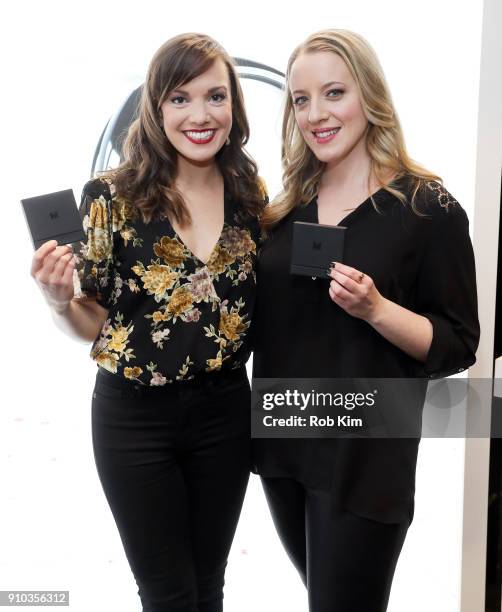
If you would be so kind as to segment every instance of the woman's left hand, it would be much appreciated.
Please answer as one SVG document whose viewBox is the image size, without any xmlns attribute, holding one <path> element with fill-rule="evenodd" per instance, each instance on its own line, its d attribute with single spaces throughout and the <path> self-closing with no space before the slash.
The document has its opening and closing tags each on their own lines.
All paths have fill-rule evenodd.
<svg viewBox="0 0 502 612">
<path fill-rule="evenodd" d="M 384 299 L 377 289 L 371 277 L 354 268 L 337 262 L 331 269 L 329 275 L 331 279 L 329 290 L 330 298 L 350 315 L 364 320 L 370 322 L 376 318 L 379 310 L 383 305 Z"/>
</svg>

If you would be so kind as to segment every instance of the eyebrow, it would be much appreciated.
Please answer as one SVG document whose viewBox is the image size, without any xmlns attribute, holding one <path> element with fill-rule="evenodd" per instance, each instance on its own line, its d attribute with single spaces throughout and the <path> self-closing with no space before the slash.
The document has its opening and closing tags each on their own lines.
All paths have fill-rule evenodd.
<svg viewBox="0 0 502 612">
<path fill-rule="evenodd" d="M 340 85 L 345 86 L 345 84 L 341 82 L 333 81 L 331 82 L 329 82 L 323 85 L 322 86 L 320 89 L 324 89 L 333 85 Z M 294 94 L 298 93 L 302 92 L 302 94 L 305 90 L 298 89 L 300 90 L 295 90 L 291 93 Z"/>
<path fill-rule="evenodd" d="M 209 89 L 208 89 L 207 93 L 213 93 L 217 91 L 223 90 L 227 93 L 227 88 L 224 84 L 220 86 L 213 87 Z M 171 94 L 178 93 L 187 96 L 190 94 L 186 91 L 181 89 L 174 89 L 176 90 L 172 90 Z"/>
</svg>

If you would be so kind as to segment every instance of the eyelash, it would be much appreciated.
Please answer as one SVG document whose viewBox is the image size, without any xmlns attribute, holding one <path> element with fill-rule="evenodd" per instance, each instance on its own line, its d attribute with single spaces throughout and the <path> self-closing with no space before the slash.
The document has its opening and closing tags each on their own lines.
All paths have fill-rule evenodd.
<svg viewBox="0 0 502 612">
<path fill-rule="evenodd" d="M 221 103 L 222 102 L 226 99 L 226 95 L 222 93 L 214 93 L 216 94 L 211 94 L 210 98 L 211 98 L 213 102 L 217 103 Z M 178 100 L 186 101 L 186 97 L 178 95 L 170 99 L 170 102 L 174 104 L 175 105 L 182 105 L 175 102 Z M 219 100 L 215 100 L 216 97 L 220 98 Z"/>
<path fill-rule="evenodd" d="M 342 94 L 344 93 L 344 90 L 338 89 L 332 89 L 327 92 L 327 97 L 336 98 L 337 98 Z M 293 100 L 293 105 L 298 106 L 299 106 L 303 103 L 299 101 L 303 98 L 305 98 L 305 96 L 299 96 Z M 330 92 L 331 93 L 335 92 L 339 95 L 333 96 L 329 96 Z"/>
</svg>

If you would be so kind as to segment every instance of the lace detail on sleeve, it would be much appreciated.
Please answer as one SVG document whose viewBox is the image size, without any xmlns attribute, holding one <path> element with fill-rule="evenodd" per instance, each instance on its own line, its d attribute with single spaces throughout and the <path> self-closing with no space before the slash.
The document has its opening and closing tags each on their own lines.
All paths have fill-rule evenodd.
<svg viewBox="0 0 502 612">
<path fill-rule="evenodd" d="M 454 206 L 458 205 L 458 201 L 439 183 L 435 181 L 430 181 L 426 183 L 428 189 L 435 194 L 438 202 L 440 206 L 448 212 Z"/>
</svg>

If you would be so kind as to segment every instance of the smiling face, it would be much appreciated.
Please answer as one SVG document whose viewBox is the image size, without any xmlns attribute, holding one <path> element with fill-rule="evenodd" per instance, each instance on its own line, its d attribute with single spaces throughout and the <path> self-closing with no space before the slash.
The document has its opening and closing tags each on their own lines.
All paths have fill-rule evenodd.
<svg viewBox="0 0 502 612">
<path fill-rule="evenodd" d="M 215 155 L 225 143 L 232 127 L 232 104 L 230 82 L 227 68 L 223 60 L 217 58 L 207 71 L 176 89 L 171 91 L 161 106 L 162 122 L 166 136 L 179 155 L 189 161 L 198 165 L 206 165 L 214 162 Z"/>
<path fill-rule="evenodd" d="M 357 85 L 343 59 L 335 52 L 323 51 L 301 53 L 294 62 L 290 70 L 289 87 L 298 127 L 306 143 L 319 160 L 328 164 L 337 163 L 354 154 L 365 151 L 365 137 L 368 121 L 363 110 Z"/>
</svg>

